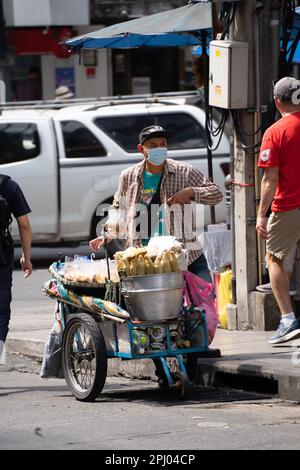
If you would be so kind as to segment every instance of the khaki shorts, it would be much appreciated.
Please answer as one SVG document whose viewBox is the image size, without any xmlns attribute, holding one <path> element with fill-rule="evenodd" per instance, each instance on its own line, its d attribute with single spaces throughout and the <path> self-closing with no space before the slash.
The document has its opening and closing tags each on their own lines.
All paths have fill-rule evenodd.
<svg viewBox="0 0 300 470">
<path fill-rule="evenodd" d="M 296 209 L 291 211 L 272 213 L 268 222 L 268 233 L 269 237 L 266 244 L 267 254 L 272 255 L 279 260 L 284 262 L 288 271 L 290 272 L 291 258 L 295 257 L 297 246 L 300 248 L 300 209 Z"/>
<path fill-rule="evenodd" d="M 298 260 L 299 260 L 299 252 L 298 245 L 296 244 L 289 253 L 285 259 L 283 265 L 284 263 L 284 267 L 287 272 L 293 273 L 294 269 L 295 262 Z"/>
</svg>

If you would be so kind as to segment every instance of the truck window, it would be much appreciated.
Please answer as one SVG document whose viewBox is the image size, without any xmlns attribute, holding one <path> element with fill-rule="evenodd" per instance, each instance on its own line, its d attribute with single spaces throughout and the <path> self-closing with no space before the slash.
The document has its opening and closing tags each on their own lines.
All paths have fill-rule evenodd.
<svg viewBox="0 0 300 470">
<path fill-rule="evenodd" d="M 84 158 L 103 157 L 107 155 L 107 153 L 103 146 L 96 137 L 85 125 L 78 121 L 62 121 L 61 126 L 63 134 L 66 158 Z"/>
<path fill-rule="evenodd" d="M 0 123 L 0 164 L 6 164 L 34 159 L 40 155 L 40 141 L 37 126 L 31 123 Z"/>
<path fill-rule="evenodd" d="M 168 149 L 174 150 L 202 148 L 206 146 L 205 133 L 204 129 L 198 121 L 190 115 L 186 113 L 159 113 L 151 115 L 145 115 L 110 117 L 96 118 L 94 123 L 125 150 L 130 153 L 136 152 L 139 132 L 145 127 L 155 124 L 163 127 L 170 131 L 171 133 L 168 139 Z"/>
<path fill-rule="evenodd" d="M 205 130 L 195 118 L 186 113 L 165 113 L 163 114 L 158 114 L 154 115 L 155 120 L 155 124 L 159 125 L 170 131 L 170 135 L 168 138 L 168 148 L 171 150 L 182 150 L 202 148 L 206 146 Z"/>
<path fill-rule="evenodd" d="M 129 115 L 131 116 L 108 117 L 96 118 L 94 122 L 96 126 L 100 128 L 104 132 L 128 153 L 137 153 L 137 146 L 139 142 L 139 134 L 142 129 L 153 124 L 153 119 L 148 115 Z"/>
</svg>

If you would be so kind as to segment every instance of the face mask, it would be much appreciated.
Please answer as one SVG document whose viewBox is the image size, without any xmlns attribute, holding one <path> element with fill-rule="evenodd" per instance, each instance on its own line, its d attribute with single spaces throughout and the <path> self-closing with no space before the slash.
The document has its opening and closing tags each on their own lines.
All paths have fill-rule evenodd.
<svg viewBox="0 0 300 470">
<path fill-rule="evenodd" d="M 154 165 L 156 166 L 160 166 L 164 164 L 164 163 L 167 158 L 167 148 L 163 147 L 159 147 L 159 148 L 150 149 L 148 152 L 148 161 Z"/>
</svg>

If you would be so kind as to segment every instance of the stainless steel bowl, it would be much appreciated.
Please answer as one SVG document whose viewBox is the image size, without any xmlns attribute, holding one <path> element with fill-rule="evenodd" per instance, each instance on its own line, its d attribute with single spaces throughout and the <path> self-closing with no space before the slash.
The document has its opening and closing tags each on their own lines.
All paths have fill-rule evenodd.
<svg viewBox="0 0 300 470">
<path fill-rule="evenodd" d="M 183 292 L 185 285 L 183 273 L 171 273 L 131 277 L 126 278 L 122 282 L 122 293 L 125 299 L 126 306 L 132 320 L 135 321 L 163 321 L 178 318 L 181 312 L 182 304 Z"/>
</svg>

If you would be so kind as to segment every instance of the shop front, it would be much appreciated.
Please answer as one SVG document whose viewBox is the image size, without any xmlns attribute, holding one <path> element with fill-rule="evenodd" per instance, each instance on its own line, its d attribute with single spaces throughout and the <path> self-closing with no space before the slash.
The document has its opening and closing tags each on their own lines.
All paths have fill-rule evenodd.
<svg viewBox="0 0 300 470">
<path fill-rule="evenodd" d="M 61 86 L 67 86 L 75 97 L 82 98 L 96 96 L 102 96 L 108 94 L 108 53 L 101 51 L 83 57 L 83 67 L 79 64 L 78 55 L 70 53 L 67 49 L 59 45 L 61 41 L 78 33 L 84 33 L 88 27 L 62 27 L 58 28 L 25 28 L 11 29 L 8 33 L 8 55 L 1 68 L 3 79 L 7 85 L 7 101 L 25 101 L 55 99 L 55 89 Z"/>
</svg>

